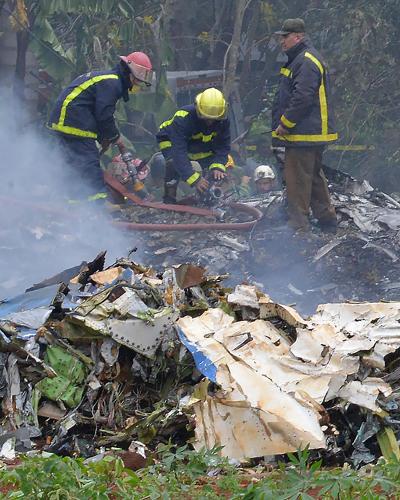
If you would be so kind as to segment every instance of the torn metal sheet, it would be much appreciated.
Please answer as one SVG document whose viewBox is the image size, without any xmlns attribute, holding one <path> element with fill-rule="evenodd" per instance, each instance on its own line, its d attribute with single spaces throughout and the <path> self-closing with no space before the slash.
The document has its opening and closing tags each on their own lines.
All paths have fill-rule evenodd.
<svg viewBox="0 0 400 500">
<path fill-rule="evenodd" d="M 226 235 L 217 235 L 217 238 L 222 244 L 223 245 L 239 252 L 249 251 L 251 249 L 250 248 L 247 242 L 241 242 L 236 238 L 232 238 Z"/>
<path fill-rule="evenodd" d="M 140 319 L 127 319 L 123 320 L 115 319 L 111 319 L 106 322 L 109 334 L 115 341 L 128 347 L 145 356 L 150 358 L 154 357 L 156 351 L 162 339 L 162 333 L 178 319 L 179 313 L 168 308 L 155 313 L 149 322 L 144 321 Z"/>
<path fill-rule="evenodd" d="M 221 310 L 208 310 L 198 318 L 184 317 L 177 321 L 180 338 L 193 355 L 198 369 L 220 387 L 215 393 L 205 393 L 192 402 L 196 415 L 196 446 L 224 446 L 222 453 L 235 458 L 239 458 L 288 452 L 296 448 L 306 436 L 312 448 L 324 448 L 324 437 L 319 422 L 322 404 L 335 399 L 372 411 L 377 414 L 384 414 L 378 400 L 380 396 L 387 398 L 393 393 L 390 385 L 378 377 L 365 377 L 361 368 L 370 366 L 370 360 L 366 361 L 366 356 L 381 355 L 393 352 L 400 347 L 400 303 L 325 304 L 319 307 L 317 313 L 306 322 L 293 310 L 272 302 L 266 295 L 259 298 L 260 316 L 285 318 L 288 324 L 296 328 L 295 342 L 270 322 L 260 319 L 253 321 L 236 321 Z M 267 428 L 268 440 L 264 433 Z"/>
<path fill-rule="evenodd" d="M 108 366 L 113 366 L 117 362 L 119 354 L 119 345 L 113 340 L 107 337 L 101 344 L 100 351 L 101 355 Z"/>
<path fill-rule="evenodd" d="M 175 278 L 178 286 L 183 289 L 196 286 L 200 284 L 204 281 L 205 277 L 205 268 L 200 266 L 196 266 L 189 264 L 182 264 L 182 265 L 174 267 Z"/>
<path fill-rule="evenodd" d="M 43 325 L 50 315 L 53 309 L 53 304 L 60 291 L 60 285 L 56 284 L 19 295 L 11 299 L 6 299 L 0 302 L 0 320 L 14 323 L 30 329 L 36 329 Z"/>
<path fill-rule="evenodd" d="M 119 278 L 124 271 L 124 268 L 118 266 L 103 271 L 99 271 L 91 275 L 90 276 L 90 280 L 99 285 L 103 285 L 112 283 L 114 281 Z"/>
<path fill-rule="evenodd" d="M 197 319 L 186 317 L 177 322 L 182 335 L 201 352 L 216 368 L 216 381 L 222 388 L 213 397 L 209 396 L 194 405 L 197 417 L 196 424 L 196 447 L 220 445 L 224 447 L 221 453 L 232 458 L 255 457 L 293 451 L 306 442 L 313 448 L 325 448 L 325 440 L 318 422 L 319 414 L 314 410 L 283 390 L 272 378 L 262 371 L 266 357 L 258 354 L 269 334 L 271 344 L 267 344 L 267 350 L 276 348 L 280 357 L 289 346 L 282 340 L 282 344 L 275 346 L 279 334 L 275 328 L 263 321 L 232 323 L 232 318 L 220 310 L 209 310 Z M 248 332 L 252 338 L 249 342 L 241 343 L 244 337 L 249 339 Z"/>
<path fill-rule="evenodd" d="M 313 259 L 314 262 L 316 262 L 329 253 L 330 251 L 334 249 L 339 245 L 346 241 L 347 237 L 345 236 L 341 238 L 337 238 L 331 241 L 327 244 L 321 247 L 316 254 Z"/>
<path fill-rule="evenodd" d="M 287 322 L 290 326 L 297 327 L 303 327 L 307 325 L 307 321 L 301 317 L 299 313 L 293 308 L 289 306 L 284 305 L 273 302 L 267 295 L 264 295 L 259 298 L 260 319 L 266 319 L 276 317 L 278 317 Z"/>
<path fill-rule="evenodd" d="M 343 386 L 338 393 L 339 397 L 349 402 L 368 409 L 377 413 L 382 413 L 382 410 L 378 406 L 376 402 L 378 396 L 382 394 L 386 397 L 392 393 L 392 390 L 389 384 L 385 383 L 382 379 L 369 377 L 361 382 L 359 381 L 352 381 Z"/>
<path fill-rule="evenodd" d="M 257 290 L 255 286 L 245 285 L 237 285 L 233 293 L 229 294 L 227 298 L 228 303 L 236 306 L 243 307 L 249 307 L 253 309 L 260 309 L 257 294 Z"/>
</svg>

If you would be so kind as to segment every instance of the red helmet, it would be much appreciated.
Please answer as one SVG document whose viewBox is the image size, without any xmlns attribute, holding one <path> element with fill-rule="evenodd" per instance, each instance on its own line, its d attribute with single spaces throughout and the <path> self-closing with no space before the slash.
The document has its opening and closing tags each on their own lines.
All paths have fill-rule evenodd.
<svg viewBox="0 0 400 500">
<path fill-rule="evenodd" d="M 152 64 L 149 58 L 145 53 L 141 52 L 134 52 L 126 56 L 120 56 L 120 58 L 128 67 L 133 76 L 138 80 L 143 82 L 150 87 L 152 80 L 153 73 L 152 70 Z"/>
</svg>

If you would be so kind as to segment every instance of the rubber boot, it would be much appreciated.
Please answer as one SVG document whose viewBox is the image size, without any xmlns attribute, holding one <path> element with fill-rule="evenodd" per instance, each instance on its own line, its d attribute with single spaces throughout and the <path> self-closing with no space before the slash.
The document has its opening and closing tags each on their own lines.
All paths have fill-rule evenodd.
<svg viewBox="0 0 400 500">
<path fill-rule="evenodd" d="M 177 182 L 173 180 L 174 181 L 165 182 L 164 185 L 164 191 L 163 202 L 167 204 L 176 204 L 177 202 L 177 190 L 178 184 Z"/>
</svg>

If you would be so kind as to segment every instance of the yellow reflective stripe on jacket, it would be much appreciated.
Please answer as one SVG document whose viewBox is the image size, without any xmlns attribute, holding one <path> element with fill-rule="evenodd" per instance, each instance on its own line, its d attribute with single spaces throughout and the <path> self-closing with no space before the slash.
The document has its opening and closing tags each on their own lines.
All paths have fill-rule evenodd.
<svg viewBox="0 0 400 500">
<path fill-rule="evenodd" d="M 325 87 L 322 79 L 322 82 L 319 89 L 319 97 L 321 109 L 322 134 L 323 135 L 328 133 L 328 112 L 326 94 Z"/>
<path fill-rule="evenodd" d="M 170 141 L 161 141 L 160 143 L 159 141 L 159 146 L 161 150 L 168 148 L 172 146 L 172 142 Z"/>
<path fill-rule="evenodd" d="M 315 56 L 308 52 L 305 52 L 304 56 L 308 58 L 314 62 L 317 66 L 322 74 L 324 73 L 324 69 L 321 63 Z"/>
<path fill-rule="evenodd" d="M 51 127 L 54 130 L 60 131 L 68 134 L 81 136 L 84 137 L 97 138 L 97 134 L 92 132 L 83 130 L 73 127 L 65 126 L 64 124 L 68 105 L 78 96 L 85 90 L 91 86 L 103 80 L 108 79 L 119 79 L 118 75 L 114 74 L 108 74 L 104 75 L 100 75 L 89 79 L 82 83 L 71 91 L 64 100 L 61 108 L 60 117 L 58 123 L 53 123 Z"/>
<path fill-rule="evenodd" d="M 280 70 L 280 74 L 281 74 L 287 77 L 292 77 L 292 71 L 290 69 L 283 67 Z"/>
<path fill-rule="evenodd" d="M 195 153 L 188 153 L 188 158 L 191 160 L 199 160 L 207 158 L 213 155 L 213 152 L 211 151 L 207 151 L 209 152 Z"/>
<path fill-rule="evenodd" d="M 224 173 L 226 170 L 226 166 L 224 164 L 218 163 L 213 163 L 209 166 L 209 170 L 216 169 L 222 170 Z"/>
<path fill-rule="evenodd" d="M 195 139 L 201 139 L 204 143 L 212 141 L 212 140 L 217 134 L 218 133 L 214 131 L 210 134 L 206 135 L 201 132 L 191 136 L 191 139 L 197 140 Z"/>
<path fill-rule="evenodd" d="M 283 114 L 280 119 L 283 124 L 288 128 L 292 128 L 295 127 L 296 123 L 289 121 Z"/>
<path fill-rule="evenodd" d="M 305 52 L 305 57 L 309 58 L 315 64 L 316 64 L 321 74 L 321 83 L 319 89 L 319 95 L 321 118 L 321 127 L 322 135 L 326 135 L 328 132 L 328 113 L 326 93 L 324 82 L 324 69 L 321 63 L 315 56 L 308 52 Z"/>
<path fill-rule="evenodd" d="M 338 139 L 338 133 L 326 134 L 313 134 L 308 135 L 304 134 L 300 135 L 295 135 L 289 134 L 282 136 L 277 135 L 275 131 L 272 132 L 272 137 L 283 141 L 294 142 L 317 142 L 334 141 Z"/>
<path fill-rule="evenodd" d="M 104 199 L 108 198 L 108 194 L 104 192 L 99 192 L 97 193 L 89 196 L 85 199 L 68 199 L 67 202 L 72 205 L 75 204 L 79 204 L 83 202 L 90 201 L 88 202 L 96 201 L 100 199 Z"/>
<path fill-rule="evenodd" d="M 93 132 L 83 130 L 68 126 L 52 123 L 51 127 L 50 128 L 57 131 L 72 135 L 80 136 L 81 137 L 92 138 L 96 139 L 97 138 L 97 134 Z"/>
<path fill-rule="evenodd" d="M 172 124 L 176 116 L 177 117 L 186 117 L 189 113 L 188 111 L 184 110 L 178 110 L 170 120 L 167 120 L 162 123 L 159 128 L 161 129 L 166 127 Z"/>
<path fill-rule="evenodd" d="M 371 145 L 372 146 L 364 145 L 356 145 L 352 144 L 354 145 L 331 145 L 327 148 L 330 150 L 345 151 L 358 151 L 375 150 L 375 146 Z"/>
<path fill-rule="evenodd" d="M 199 172 L 194 172 L 186 181 L 189 185 L 193 185 L 200 177 L 201 176 Z"/>
<path fill-rule="evenodd" d="M 108 197 L 107 193 L 101 192 L 99 192 L 93 195 L 88 196 L 87 199 L 89 201 L 95 201 L 101 199 L 105 199 Z"/>
</svg>

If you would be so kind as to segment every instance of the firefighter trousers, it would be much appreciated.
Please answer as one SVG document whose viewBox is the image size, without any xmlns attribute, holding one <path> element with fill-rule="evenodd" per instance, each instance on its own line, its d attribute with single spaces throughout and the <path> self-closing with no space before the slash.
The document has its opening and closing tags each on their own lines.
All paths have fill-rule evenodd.
<svg viewBox="0 0 400 500">
<path fill-rule="evenodd" d="M 296 230 L 308 231 L 310 227 L 309 216 L 310 207 L 320 226 L 336 225 L 336 213 L 331 201 L 326 179 L 322 169 L 322 159 L 323 147 L 287 147 L 285 156 L 284 173 L 287 192 L 289 225 Z"/>
<path fill-rule="evenodd" d="M 84 197 L 105 191 L 105 186 L 103 176 L 103 172 L 100 165 L 100 157 L 98 148 L 94 139 L 70 137 L 64 134 L 57 133 L 55 136 L 65 161 L 66 176 L 69 180 L 64 187 L 71 192 L 73 196 Z"/>
</svg>

